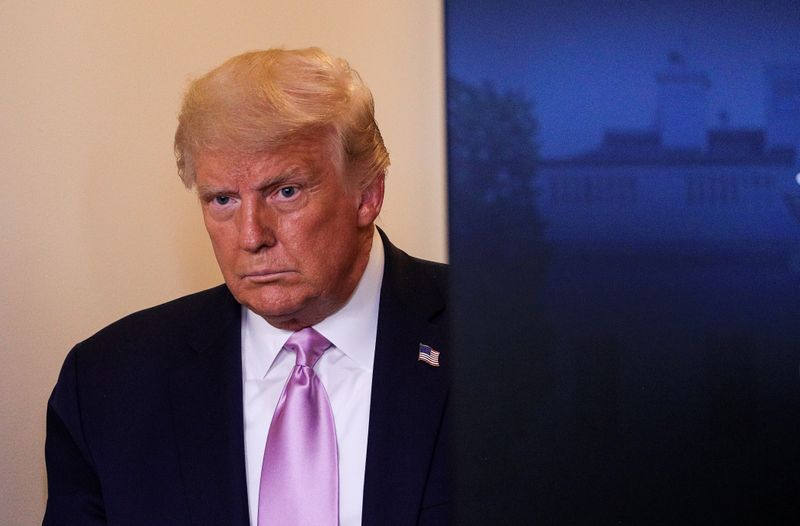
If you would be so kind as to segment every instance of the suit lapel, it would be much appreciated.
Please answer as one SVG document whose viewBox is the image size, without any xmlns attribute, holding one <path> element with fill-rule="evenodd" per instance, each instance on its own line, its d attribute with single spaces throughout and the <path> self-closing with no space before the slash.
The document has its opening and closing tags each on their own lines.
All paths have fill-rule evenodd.
<svg viewBox="0 0 800 526">
<path fill-rule="evenodd" d="M 249 522 L 247 503 L 243 429 L 240 308 L 226 289 L 220 289 L 215 299 L 208 304 L 194 327 L 189 328 L 190 348 L 186 362 L 172 373 L 170 389 L 174 428 L 182 477 L 192 524 L 226 524 L 247 526 Z"/>
<path fill-rule="evenodd" d="M 449 386 L 446 335 L 447 328 L 443 320 L 444 301 L 441 283 L 436 283 L 420 271 L 420 264 L 388 243 L 384 237 L 387 258 L 382 288 L 373 377 L 362 523 L 366 525 L 401 524 L 415 524 L 420 509 L 431 460 L 441 424 Z M 418 360 L 419 343 L 426 344 L 441 352 L 441 367 L 434 367 Z"/>
</svg>

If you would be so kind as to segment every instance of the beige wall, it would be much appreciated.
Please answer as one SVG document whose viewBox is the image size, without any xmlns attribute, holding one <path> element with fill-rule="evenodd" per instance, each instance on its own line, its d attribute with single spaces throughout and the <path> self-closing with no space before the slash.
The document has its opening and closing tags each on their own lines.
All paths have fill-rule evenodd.
<svg viewBox="0 0 800 526">
<path fill-rule="evenodd" d="M 413 254 L 443 261 L 445 254 L 442 12 L 438 1 L 307 0 L 200 2 L 70 1 L 30 2 L 0 1 L 0 175 L 4 189 L 0 222 L 0 525 L 30 525 L 40 520 L 45 498 L 43 451 L 45 403 L 61 363 L 71 345 L 124 314 L 220 282 L 193 195 L 183 189 L 174 171 L 171 142 L 179 98 L 187 79 L 244 50 L 281 45 L 292 47 L 318 45 L 351 61 L 374 91 L 379 122 L 393 159 L 382 223 L 396 242 Z"/>
</svg>

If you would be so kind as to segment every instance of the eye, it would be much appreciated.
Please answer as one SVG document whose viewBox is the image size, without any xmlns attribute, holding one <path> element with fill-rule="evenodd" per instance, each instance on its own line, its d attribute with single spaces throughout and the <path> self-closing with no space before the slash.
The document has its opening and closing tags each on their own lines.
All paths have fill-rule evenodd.
<svg viewBox="0 0 800 526">
<path fill-rule="evenodd" d="M 221 205 L 227 205 L 230 201 L 230 196 L 222 195 L 218 195 L 220 196 L 215 196 L 213 200 L 216 204 Z"/>
<path fill-rule="evenodd" d="M 297 187 L 292 186 L 288 186 L 280 189 L 279 192 L 280 197 L 287 199 L 292 197 L 296 194 L 298 190 Z"/>
</svg>

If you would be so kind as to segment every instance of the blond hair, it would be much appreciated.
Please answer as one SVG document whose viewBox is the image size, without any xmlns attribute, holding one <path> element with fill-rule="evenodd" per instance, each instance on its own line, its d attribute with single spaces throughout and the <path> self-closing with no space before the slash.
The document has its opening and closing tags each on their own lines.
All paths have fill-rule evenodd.
<svg viewBox="0 0 800 526">
<path fill-rule="evenodd" d="M 332 57 L 317 47 L 294 50 L 273 49 L 245 53 L 234 57 L 191 83 L 184 97 L 174 143 L 178 174 L 188 189 L 194 185 L 196 175 L 193 161 L 204 151 L 247 153 L 257 153 L 275 151 L 298 137 L 309 135 L 333 139 L 345 167 L 357 173 L 359 185 L 365 186 L 377 176 L 384 176 L 389 164 L 389 156 L 374 117 L 374 104 L 372 95 L 359 76 L 345 60 Z"/>
</svg>

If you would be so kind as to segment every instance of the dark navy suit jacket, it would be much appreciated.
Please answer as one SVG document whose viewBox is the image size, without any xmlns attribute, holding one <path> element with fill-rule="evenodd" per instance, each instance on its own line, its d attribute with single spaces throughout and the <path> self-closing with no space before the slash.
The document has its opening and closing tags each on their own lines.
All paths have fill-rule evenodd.
<svg viewBox="0 0 800 526">
<path fill-rule="evenodd" d="M 224 285 L 127 316 L 76 346 L 67 357 L 48 406 L 46 452 L 49 497 L 43 524 L 65 526 L 101 525 L 124 526 L 245 526 L 249 525 L 244 456 L 240 319 L 241 308 Z M 446 309 L 447 267 L 415 259 L 392 246 L 382 233 L 387 256 L 381 293 L 370 415 L 363 508 L 363 525 L 447 525 L 449 512 L 449 417 L 446 409 L 449 384 L 448 326 Z M 435 368 L 417 359 L 421 342 L 441 352 L 441 367 Z"/>
</svg>

